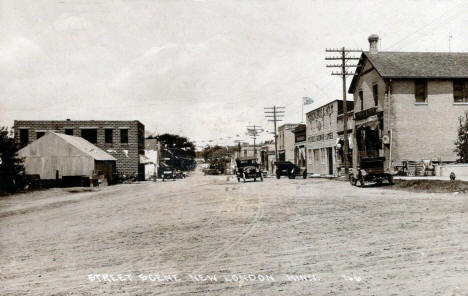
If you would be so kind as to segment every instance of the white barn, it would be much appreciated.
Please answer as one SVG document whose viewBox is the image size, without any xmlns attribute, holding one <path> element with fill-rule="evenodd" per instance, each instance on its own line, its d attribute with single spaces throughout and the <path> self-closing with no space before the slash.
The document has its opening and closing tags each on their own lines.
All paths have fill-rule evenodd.
<svg viewBox="0 0 468 296">
<path fill-rule="evenodd" d="M 42 180 L 60 179 L 65 176 L 89 176 L 87 177 L 99 176 L 106 179 L 108 182 L 112 180 L 116 164 L 116 159 L 106 152 L 82 138 L 54 132 L 50 132 L 21 149 L 18 153 L 19 157 L 23 158 L 26 174 L 31 175 L 39 175 Z"/>
</svg>

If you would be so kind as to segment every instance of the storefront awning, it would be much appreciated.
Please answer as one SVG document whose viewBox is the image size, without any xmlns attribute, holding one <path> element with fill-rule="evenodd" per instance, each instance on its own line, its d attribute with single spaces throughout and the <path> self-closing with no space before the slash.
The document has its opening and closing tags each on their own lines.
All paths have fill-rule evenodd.
<svg viewBox="0 0 468 296">
<path fill-rule="evenodd" d="M 377 115 L 373 115 L 365 119 L 356 121 L 356 126 L 357 128 L 361 128 L 370 127 L 371 130 L 375 130 L 378 126 L 379 124 L 379 119 Z"/>
</svg>

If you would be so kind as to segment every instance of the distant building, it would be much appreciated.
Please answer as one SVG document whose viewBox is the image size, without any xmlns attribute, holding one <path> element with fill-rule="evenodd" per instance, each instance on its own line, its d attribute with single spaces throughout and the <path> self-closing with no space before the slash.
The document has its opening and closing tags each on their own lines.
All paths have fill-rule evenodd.
<svg viewBox="0 0 468 296">
<path fill-rule="evenodd" d="M 259 150 L 260 146 L 257 145 L 254 150 L 254 146 L 249 144 L 250 143 L 241 143 L 240 147 L 240 151 L 239 149 L 235 150 L 233 157 L 234 159 L 240 157 L 253 157 L 259 154 Z"/>
<path fill-rule="evenodd" d="M 84 121 L 69 120 L 47 121 L 42 121 L 28 120 L 24 121 L 16 120 L 14 124 L 15 140 L 23 147 L 45 135 L 46 131 L 51 131 L 68 135 L 81 137 L 105 151 L 117 159 L 116 165 L 117 174 L 129 176 L 138 176 L 142 180 L 144 176 L 144 166 L 140 166 L 140 155 L 144 155 L 145 144 L 144 133 L 144 125 L 138 121 L 96 121 L 92 120 Z"/>
<path fill-rule="evenodd" d="M 262 169 L 263 170 L 267 171 L 268 174 L 274 174 L 275 172 L 275 168 L 274 164 L 276 160 L 275 151 L 275 146 L 274 141 L 270 141 L 265 143 L 259 148 L 260 162 Z"/>
<path fill-rule="evenodd" d="M 93 177 L 104 179 L 110 184 L 113 180 L 116 164 L 116 160 L 113 156 L 80 137 L 69 136 L 61 133 L 47 132 L 45 135 L 36 140 L 19 150 L 18 155 L 24 159 L 24 165 L 26 174 L 31 175 L 39 175 L 40 179 L 45 180 L 59 180 L 65 177 L 78 177 L 85 176 L 90 178 Z"/>
<path fill-rule="evenodd" d="M 307 159 L 307 173 L 312 174 L 336 176 L 340 174 L 344 165 L 343 148 L 343 136 L 344 132 L 343 117 L 343 100 L 335 100 L 306 113 Z M 348 133 L 351 135 L 353 123 L 352 117 L 353 101 L 347 101 L 348 113 Z"/>
<path fill-rule="evenodd" d="M 282 124 L 278 129 L 278 136 L 277 140 L 278 148 L 278 157 L 279 161 L 289 161 L 294 162 L 295 137 L 293 131 L 299 124 Z"/>
<path fill-rule="evenodd" d="M 306 138 L 306 125 L 304 124 L 299 124 L 293 131 L 295 138 L 294 160 L 294 164 L 298 166 L 300 168 L 306 168 L 307 164 L 306 159 L 307 159 Z"/>
<path fill-rule="evenodd" d="M 353 162 L 357 165 L 362 158 L 385 157 L 385 169 L 391 170 L 402 165 L 407 160 L 415 161 L 436 159 L 445 162 L 452 162 L 456 160 L 454 141 L 457 137 L 458 118 L 468 110 L 468 53 L 402 52 L 380 52 L 377 47 L 379 36 L 373 35 L 369 36 L 370 50 L 362 54 L 348 92 L 354 95 L 355 135 L 354 139 Z"/>
<path fill-rule="evenodd" d="M 140 164 L 143 163 L 145 167 L 145 181 L 153 177 L 157 177 L 158 167 L 159 167 L 160 143 L 155 139 L 151 139 L 147 138 L 145 141 L 145 152 L 144 156 L 140 155 Z"/>
</svg>

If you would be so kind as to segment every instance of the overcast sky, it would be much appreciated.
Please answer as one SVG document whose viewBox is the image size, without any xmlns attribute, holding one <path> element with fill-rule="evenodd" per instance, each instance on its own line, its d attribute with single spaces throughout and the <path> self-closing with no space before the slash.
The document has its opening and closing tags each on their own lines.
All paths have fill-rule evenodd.
<svg viewBox="0 0 468 296">
<path fill-rule="evenodd" d="M 140 120 L 148 131 L 160 133 L 168 132 L 181 134 L 203 145 L 209 140 L 220 143 L 230 143 L 235 139 L 245 139 L 245 125 L 257 124 L 272 131 L 271 123 L 264 120 L 263 107 L 275 105 L 286 106 L 285 122 L 299 122 L 301 118 L 301 97 L 312 97 L 316 103 L 304 107 L 306 111 L 342 96 L 341 81 L 338 76 L 331 76 L 324 59 L 326 47 L 345 47 L 368 49 L 367 37 L 374 32 L 381 37 L 380 50 L 403 51 L 448 51 L 450 34 L 452 51 L 468 51 L 468 1 L 256 1 L 151 1 L 139 0 L 73 1 L 69 0 L 49 1 L 1 0 L 0 5 L 0 126 L 13 126 L 13 120 L 112 119 Z"/>
</svg>

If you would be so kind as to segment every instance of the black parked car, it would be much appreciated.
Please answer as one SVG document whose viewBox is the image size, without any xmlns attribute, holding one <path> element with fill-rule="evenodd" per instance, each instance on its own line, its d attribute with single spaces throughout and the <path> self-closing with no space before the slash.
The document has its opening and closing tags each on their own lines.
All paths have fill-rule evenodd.
<svg viewBox="0 0 468 296">
<path fill-rule="evenodd" d="M 170 167 L 160 167 L 159 170 L 158 174 L 160 178 L 164 181 L 167 179 L 170 179 L 175 180 L 176 176 L 175 175 L 175 169 Z"/>
<path fill-rule="evenodd" d="M 240 182 L 241 178 L 245 184 L 247 178 L 248 179 L 253 179 L 255 183 L 257 178 L 261 180 L 259 181 L 263 181 L 263 175 L 261 170 L 259 164 L 257 164 L 256 159 L 255 157 L 251 158 L 245 157 L 243 158 L 237 158 L 236 161 L 237 168 L 236 169 L 236 173 L 238 181 L 239 182 Z"/>
<path fill-rule="evenodd" d="M 306 169 L 302 169 L 297 166 L 291 162 L 289 161 L 277 161 L 279 162 L 275 162 L 276 168 L 276 176 L 278 180 L 282 176 L 288 176 L 288 178 L 293 179 L 297 176 L 302 176 L 304 179 L 307 178 L 307 171 Z"/>
</svg>

